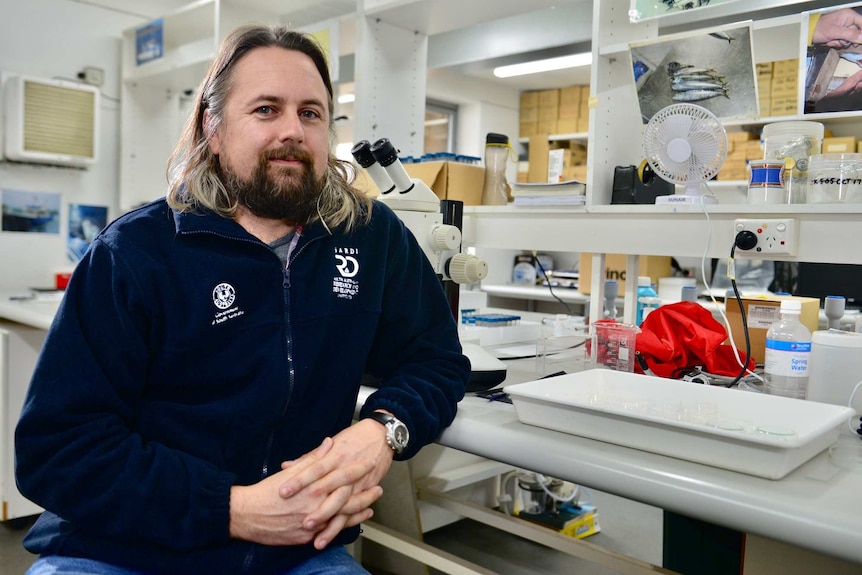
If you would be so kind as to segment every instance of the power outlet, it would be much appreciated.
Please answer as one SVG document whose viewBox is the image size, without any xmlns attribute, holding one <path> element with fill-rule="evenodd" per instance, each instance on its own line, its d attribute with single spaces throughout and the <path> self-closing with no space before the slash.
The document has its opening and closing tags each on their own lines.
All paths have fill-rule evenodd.
<svg viewBox="0 0 862 575">
<path fill-rule="evenodd" d="M 737 246 L 737 254 L 753 256 L 768 255 L 780 255 L 795 256 L 797 251 L 797 234 L 798 222 L 794 219 L 735 219 L 735 233 L 738 234 L 743 231 L 749 231 L 755 234 L 757 241 L 754 247 L 744 251 Z"/>
</svg>

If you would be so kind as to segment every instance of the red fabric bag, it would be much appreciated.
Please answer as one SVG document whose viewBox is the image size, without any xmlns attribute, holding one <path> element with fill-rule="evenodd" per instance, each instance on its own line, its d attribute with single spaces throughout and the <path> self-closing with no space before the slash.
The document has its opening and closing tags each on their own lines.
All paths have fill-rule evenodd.
<svg viewBox="0 0 862 575">
<path fill-rule="evenodd" d="M 723 325 L 716 321 L 709 310 L 694 302 L 680 302 L 661 306 L 648 314 L 640 327 L 642 332 L 637 335 L 636 349 L 646 361 L 648 367 L 656 375 L 662 377 L 676 377 L 685 369 L 700 366 L 705 372 L 731 377 L 738 375 L 741 369 L 735 358 L 732 346 L 722 344 L 727 338 L 727 333 Z M 751 371 L 755 368 L 754 359 L 748 359 L 748 367 Z M 740 359 L 746 361 L 744 350 L 739 352 Z M 637 371 L 642 372 L 637 365 Z"/>
</svg>

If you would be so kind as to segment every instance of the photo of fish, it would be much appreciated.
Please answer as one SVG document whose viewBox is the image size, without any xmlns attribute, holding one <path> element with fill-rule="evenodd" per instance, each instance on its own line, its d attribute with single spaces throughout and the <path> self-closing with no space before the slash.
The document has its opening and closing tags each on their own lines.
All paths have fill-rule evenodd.
<svg viewBox="0 0 862 575">
<path fill-rule="evenodd" d="M 629 45 L 634 82 L 643 122 L 647 123 L 656 112 L 669 105 L 682 102 L 695 103 L 708 109 L 720 119 L 756 119 L 758 115 L 758 99 L 752 43 L 752 23 L 743 25 L 735 24 L 733 28 L 714 29 L 683 33 Z"/>
<path fill-rule="evenodd" d="M 685 12 L 702 9 L 736 1 L 738 0 L 631 0 L 629 15 L 632 22 L 634 22 L 669 15 L 681 12 Z"/>
</svg>

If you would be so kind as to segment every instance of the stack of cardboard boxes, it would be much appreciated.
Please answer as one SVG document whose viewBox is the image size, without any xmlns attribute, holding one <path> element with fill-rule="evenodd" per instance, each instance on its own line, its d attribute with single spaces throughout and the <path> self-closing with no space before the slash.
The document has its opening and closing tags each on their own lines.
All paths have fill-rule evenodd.
<svg viewBox="0 0 862 575">
<path fill-rule="evenodd" d="M 799 59 L 789 59 L 762 64 L 758 64 L 758 89 L 761 94 L 761 117 L 772 116 L 796 116 L 799 112 L 798 98 L 799 86 L 798 82 L 799 68 Z M 772 66 L 770 80 L 766 82 L 766 76 L 761 74 L 761 68 L 765 74 L 767 66 Z M 768 109 L 764 109 L 763 94 L 769 94 L 769 104 Z"/>
<path fill-rule="evenodd" d="M 518 181 L 534 183 L 548 182 L 548 152 L 552 149 L 564 149 L 562 180 L 586 181 L 586 145 L 573 140 L 562 140 L 548 141 L 548 135 L 562 135 L 588 132 L 589 126 L 589 115 L 588 110 L 589 86 L 573 86 L 560 89 L 522 92 L 520 100 L 520 124 L 519 137 L 530 139 L 528 161 L 519 166 Z"/>
<path fill-rule="evenodd" d="M 522 92 L 520 99 L 520 125 L 519 136 L 523 138 L 538 135 L 579 133 L 588 131 L 588 110 L 589 86 L 572 86 L 567 88 L 548 90 Z"/>
<path fill-rule="evenodd" d="M 743 131 L 727 133 L 728 145 L 728 154 L 725 162 L 718 174 L 715 179 L 722 181 L 733 180 L 749 180 L 748 165 L 749 160 L 763 159 L 764 155 L 759 134 Z"/>
</svg>

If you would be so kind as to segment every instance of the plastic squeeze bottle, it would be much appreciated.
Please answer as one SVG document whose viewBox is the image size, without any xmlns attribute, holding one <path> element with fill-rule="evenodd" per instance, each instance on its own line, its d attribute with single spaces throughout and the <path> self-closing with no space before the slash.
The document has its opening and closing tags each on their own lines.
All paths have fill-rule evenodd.
<svg viewBox="0 0 862 575">
<path fill-rule="evenodd" d="M 770 394 L 802 399 L 806 398 L 808 382 L 809 362 L 811 351 L 811 334 L 807 327 L 800 322 L 801 302 L 797 300 L 782 300 L 780 307 L 781 319 L 773 324 L 768 330 L 766 335 L 764 368 L 765 391 Z"/>
<path fill-rule="evenodd" d="M 647 276 L 639 276 L 638 279 L 637 301 L 636 312 L 636 325 L 640 326 L 642 324 L 644 317 L 644 309 L 657 300 L 647 299 L 640 301 L 644 298 L 658 298 L 656 291 L 652 287 L 651 277 Z"/>
<path fill-rule="evenodd" d="M 484 163 L 485 167 L 482 200 L 482 205 L 506 205 L 510 194 L 510 188 L 506 176 L 506 165 L 509 154 L 509 141 L 506 135 L 494 133 L 487 133 Z"/>
</svg>

